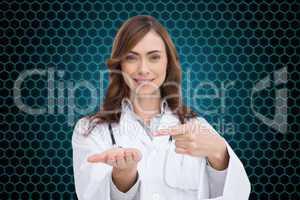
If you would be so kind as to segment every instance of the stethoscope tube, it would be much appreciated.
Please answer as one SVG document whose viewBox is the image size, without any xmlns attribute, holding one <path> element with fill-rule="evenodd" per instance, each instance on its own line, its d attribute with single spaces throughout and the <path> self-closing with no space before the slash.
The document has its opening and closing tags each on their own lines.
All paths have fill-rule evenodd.
<svg viewBox="0 0 300 200">
<path fill-rule="evenodd" d="M 115 139 L 111 125 L 111 123 L 108 124 L 111 140 L 112 142 L 113 147 L 114 145 L 115 147 L 116 143 Z"/>
</svg>

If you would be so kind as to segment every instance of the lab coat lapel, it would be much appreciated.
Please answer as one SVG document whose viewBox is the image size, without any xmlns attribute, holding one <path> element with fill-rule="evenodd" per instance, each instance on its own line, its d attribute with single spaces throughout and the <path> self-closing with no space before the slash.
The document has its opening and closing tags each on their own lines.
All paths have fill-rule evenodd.
<svg viewBox="0 0 300 200">
<path fill-rule="evenodd" d="M 169 110 L 166 110 L 161 117 L 159 125 L 157 128 L 157 130 L 163 129 L 165 128 L 169 128 L 177 125 L 180 123 L 176 116 Z M 160 136 L 158 137 L 154 137 L 154 143 L 157 144 L 155 145 L 160 147 L 158 148 L 166 148 L 168 147 L 169 139 L 170 136 Z"/>
<path fill-rule="evenodd" d="M 180 122 L 177 116 L 174 113 L 173 115 L 172 111 L 168 108 L 167 107 L 165 112 L 162 116 L 159 127 L 157 128 L 160 129 L 169 128 L 173 126 L 175 126 L 179 124 L 180 124 Z"/>
<path fill-rule="evenodd" d="M 142 126 L 141 126 L 137 120 L 133 117 L 128 109 L 123 109 L 123 112 L 121 113 L 120 124 L 120 132 L 122 136 L 126 135 L 126 136 L 134 141 L 137 137 L 143 144 L 147 145 L 151 145 L 151 142 Z"/>
<path fill-rule="evenodd" d="M 144 144 L 147 146 L 152 146 L 153 144 L 151 140 L 144 129 L 134 117 L 130 112 L 129 108 L 124 106 L 122 109 L 122 111 L 120 119 L 120 130 L 121 136 L 126 134 L 128 138 L 136 139 L 137 138 Z M 180 124 L 180 122 L 176 115 L 175 116 L 167 105 L 165 112 L 162 115 L 158 129 L 168 128 Z M 156 144 L 160 144 L 163 142 L 168 142 L 168 136 L 159 136 L 161 137 L 154 138 Z"/>
</svg>

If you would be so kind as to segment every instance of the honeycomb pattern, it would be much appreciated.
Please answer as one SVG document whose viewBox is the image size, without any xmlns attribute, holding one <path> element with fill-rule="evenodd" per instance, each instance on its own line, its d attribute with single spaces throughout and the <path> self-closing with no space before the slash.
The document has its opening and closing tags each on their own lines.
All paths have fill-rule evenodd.
<svg viewBox="0 0 300 200">
<path fill-rule="evenodd" d="M 76 199 L 73 180 L 71 138 L 74 123 L 81 116 L 97 110 L 107 85 L 107 75 L 98 73 L 106 69 L 105 60 L 109 57 L 113 39 L 117 30 L 125 20 L 132 16 L 143 14 L 152 15 L 162 22 L 168 30 L 178 50 L 184 74 L 183 91 L 186 103 L 206 118 L 229 142 L 244 164 L 252 185 L 251 199 L 300 199 L 299 192 L 299 107 L 299 74 L 296 68 L 300 66 L 300 22 L 299 1 L 290 0 L 238 1 L 205 0 L 200 2 L 188 0 L 182 1 L 130 1 L 126 0 L 106 1 L 32 1 L 19 1 L 1 1 L 0 10 L 1 21 L 0 38 L 1 108 L 0 163 L 0 190 L 2 199 Z"/>
</svg>

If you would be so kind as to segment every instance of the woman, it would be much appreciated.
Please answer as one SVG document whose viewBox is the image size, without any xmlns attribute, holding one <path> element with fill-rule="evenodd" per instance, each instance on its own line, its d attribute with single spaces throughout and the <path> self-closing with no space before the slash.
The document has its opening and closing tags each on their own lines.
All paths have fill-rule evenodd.
<svg viewBox="0 0 300 200">
<path fill-rule="evenodd" d="M 250 191 L 250 184 L 246 173 L 242 164 L 227 142 L 209 125 L 207 121 L 182 104 L 181 87 L 181 70 L 176 50 L 165 28 L 151 16 L 136 16 L 126 21 L 119 30 L 114 41 L 111 58 L 107 62 L 110 72 L 110 80 L 107 92 L 101 110 L 94 115 L 81 118 L 75 126 L 72 139 L 74 171 L 76 192 L 79 199 L 110 199 L 114 200 L 147 199 L 155 200 L 204 199 L 248 199 Z"/>
</svg>

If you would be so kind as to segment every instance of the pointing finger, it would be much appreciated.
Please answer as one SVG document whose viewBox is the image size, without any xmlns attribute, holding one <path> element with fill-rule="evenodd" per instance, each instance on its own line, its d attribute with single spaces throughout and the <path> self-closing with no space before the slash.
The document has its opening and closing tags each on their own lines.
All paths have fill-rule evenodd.
<svg viewBox="0 0 300 200">
<path fill-rule="evenodd" d="M 88 157 L 87 161 L 92 163 L 103 162 L 105 163 L 106 161 L 107 154 L 105 153 L 101 153 L 99 154 L 95 154 L 91 156 Z"/>
<path fill-rule="evenodd" d="M 154 136 L 163 136 L 167 135 L 171 136 L 180 135 L 184 134 L 187 130 L 186 127 L 180 126 L 178 127 L 163 129 L 161 129 L 154 132 L 153 133 Z"/>
</svg>

